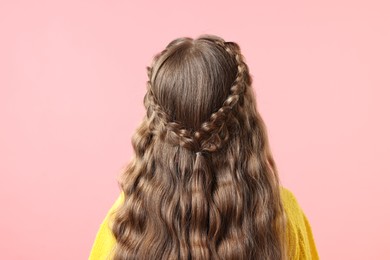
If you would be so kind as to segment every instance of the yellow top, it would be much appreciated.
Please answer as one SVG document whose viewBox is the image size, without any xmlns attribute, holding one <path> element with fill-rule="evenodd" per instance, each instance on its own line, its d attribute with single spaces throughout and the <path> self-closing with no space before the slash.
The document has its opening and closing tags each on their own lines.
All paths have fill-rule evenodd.
<svg viewBox="0 0 390 260">
<path fill-rule="evenodd" d="M 319 257 L 315 243 L 311 227 L 306 216 L 293 193 L 285 187 L 281 187 L 281 193 L 283 204 L 285 208 L 288 220 L 287 226 L 289 249 L 289 259 L 294 260 L 319 260 Z M 115 208 L 117 208 L 119 204 L 123 202 L 124 196 L 122 192 L 116 200 L 105 217 L 96 235 L 95 240 L 90 253 L 89 260 L 105 260 L 110 259 L 110 253 L 114 247 L 116 242 L 110 228 L 111 224 L 111 216 Z"/>
</svg>

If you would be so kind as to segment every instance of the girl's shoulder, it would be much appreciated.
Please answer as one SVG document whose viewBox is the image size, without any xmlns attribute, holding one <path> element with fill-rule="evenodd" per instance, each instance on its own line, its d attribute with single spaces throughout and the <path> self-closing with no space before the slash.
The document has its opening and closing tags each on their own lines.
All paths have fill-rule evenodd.
<svg viewBox="0 0 390 260">
<path fill-rule="evenodd" d="M 297 259 L 302 260 L 306 259 L 317 260 L 320 258 L 319 257 L 315 242 L 314 237 L 311 226 L 307 217 L 305 213 L 293 192 L 289 189 L 281 186 L 280 188 L 281 197 L 287 217 L 287 235 L 289 246 L 289 255 L 290 259 Z"/>
</svg>

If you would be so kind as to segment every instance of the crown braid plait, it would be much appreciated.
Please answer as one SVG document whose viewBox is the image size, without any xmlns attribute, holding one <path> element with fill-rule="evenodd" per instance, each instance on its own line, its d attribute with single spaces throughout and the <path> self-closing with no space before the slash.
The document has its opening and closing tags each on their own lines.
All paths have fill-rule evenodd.
<svg viewBox="0 0 390 260">
<path fill-rule="evenodd" d="M 246 86 L 251 84 L 250 79 L 247 75 L 248 71 L 247 66 L 241 53 L 240 47 L 234 42 L 226 42 L 218 40 L 211 40 L 216 44 L 220 46 L 235 59 L 237 66 L 237 72 L 236 77 L 230 89 L 230 93 L 219 109 L 211 115 L 209 119 L 202 123 L 200 128 L 195 131 L 188 130 L 179 122 L 171 121 L 169 116 L 158 103 L 151 87 L 152 72 L 154 65 L 160 56 L 168 50 L 166 49 L 155 56 L 150 67 L 147 67 L 148 76 L 147 87 L 148 91 L 144 101 L 147 106 L 149 119 L 154 121 L 154 128 L 152 130 L 159 136 L 168 142 L 173 145 L 178 145 L 194 152 L 206 152 L 211 153 L 219 150 L 228 139 L 229 135 L 227 126 L 227 122 L 230 112 L 239 100 L 241 94 L 245 92 Z"/>
</svg>

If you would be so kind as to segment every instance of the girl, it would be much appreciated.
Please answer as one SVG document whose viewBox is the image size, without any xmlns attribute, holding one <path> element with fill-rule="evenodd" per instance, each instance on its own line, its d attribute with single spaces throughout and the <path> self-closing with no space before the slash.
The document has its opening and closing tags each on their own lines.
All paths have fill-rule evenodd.
<svg viewBox="0 0 390 260">
<path fill-rule="evenodd" d="M 241 259 L 245 260 L 258 259 L 276 260 L 299 259 L 319 259 L 310 225 L 307 218 L 292 192 L 280 185 L 277 168 L 271 152 L 265 124 L 258 112 L 249 69 L 237 43 L 227 42 L 215 35 L 205 34 L 195 39 L 184 37 L 176 39 L 169 43 L 164 50 L 156 55 L 148 69 L 147 91 L 144 100 L 146 115 L 132 139 L 135 156 L 122 174 L 119 180 L 121 192 L 101 225 L 96 237 L 89 259 L 203 259 Z"/>
</svg>

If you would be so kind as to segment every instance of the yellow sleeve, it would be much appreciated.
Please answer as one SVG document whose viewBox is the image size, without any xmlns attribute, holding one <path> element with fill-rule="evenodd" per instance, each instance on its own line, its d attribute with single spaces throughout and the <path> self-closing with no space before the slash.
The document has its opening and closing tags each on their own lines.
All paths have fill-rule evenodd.
<svg viewBox="0 0 390 260">
<path fill-rule="evenodd" d="M 281 194 L 284 206 L 287 216 L 287 235 L 289 247 L 289 259 L 298 260 L 319 260 L 319 257 L 315 243 L 313 233 L 309 221 L 300 205 L 297 200 L 295 196 L 288 188 L 282 187 Z"/>
<path fill-rule="evenodd" d="M 100 225 L 99 229 L 97 233 L 88 259 L 91 260 L 106 260 L 111 259 L 111 254 L 116 242 L 115 238 L 110 228 L 112 214 L 117 207 L 124 201 L 124 195 L 122 191 L 106 215 L 103 221 Z"/>
<path fill-rule="evenodd" d="M 307 237 L 308 245 L 310 254 L 313 260 L 319 260 L 319 256 L 314 239 L 314 238 L 310 223 L 309 222 L 307 217 L 303 211 L 302 210 L 302 214 L 304 221 Z"/>
</svg>

